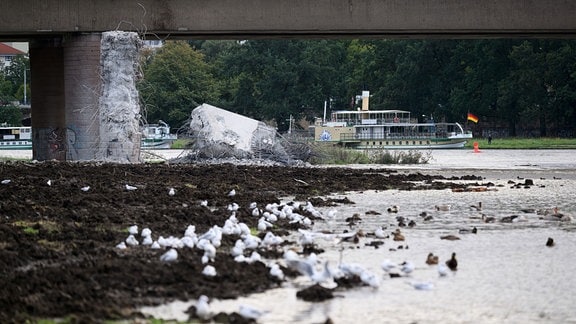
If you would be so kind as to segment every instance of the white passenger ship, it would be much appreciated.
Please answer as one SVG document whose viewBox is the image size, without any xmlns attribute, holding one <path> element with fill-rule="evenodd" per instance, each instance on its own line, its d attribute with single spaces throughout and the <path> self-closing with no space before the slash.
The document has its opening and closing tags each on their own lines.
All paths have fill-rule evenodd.
<svg viewBox="0 0 576 324">
<path fill-rule="evenodd" d="M 456 123 L 435 122 L 431 120 L 427 122 L 419 123 L 416 118 L 412 118 L 410 111 L 398 110 L 381 110 L 369 111 L 367 105 L 367 99 L 362 108 L 356 111 L 333 111 L 328 121 L 317 119 L 315 125 L 315 141 L 332 143 L 356 149 L 427 149 L 450 148 L 462 148 L 472 137 L 471 132 L 465 132 L 462 126 Z"/>
<path fill-rule="evenodd" d="M 32 147 L 31 127 L 22 126 L 20 127 L 0 127 L 0 149 L 31 149 Z"/>
</svg>

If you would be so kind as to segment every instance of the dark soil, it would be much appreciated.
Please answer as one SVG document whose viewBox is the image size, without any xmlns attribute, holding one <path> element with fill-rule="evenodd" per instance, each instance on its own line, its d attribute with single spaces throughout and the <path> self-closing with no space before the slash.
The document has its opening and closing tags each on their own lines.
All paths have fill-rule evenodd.
<svg viewBox="0 0 576 324">
<path fill-rule="evenodd" d="M 141 228 L 149 227 L 155 235 L 182 236 L 188 224 L 196 225 L 196 233 L 203 233 L 214 225 L 222 226 L 229 215 L 228 204 L 235 202 L 241 206 L 236 218 L 252 227 L 256 227 L 257 218 L 252 217 L 247 207 L 251 202 L 262 204 L 278 202 L 280 197 L 295 196 L 297 201 L 314 200 L 315 206 L 324 203 L 331 205 L 354 202 L 323 200 L 322 195 L 348 191 L 401 189 L 405 190 L 462 189 L 464 185 L 452 183 L 443 177 L 418 174 L 401 174 L 391 171 L 336 168 L 304 168 L 222 165 L 180 165 L 158 164 L 123 165 L 113 164 L 46 162 L 40 163 L 0 162 L 0 180 L 11 180 L 0 186 L 0 323 L 6 323 L 40 319 L 65 318 L 73 322 L 100 322 L 107 319 L 125 319 L 141 317 L 138 306 L 163 304 L 169 301 L 197 299 L 202 294 L 215 298 L 232 298 L 266 290 L 281 283 L 268 274 L 269 270 L 262 262 L 236 264 L 228 252 L 237 237 L 226 237 L 213 263 L 219 274 L 212 278 L 200 274 L 204 266 L 201 262 L 202 253 L 196 249 L 180 249 L 177 262 L 163 263 L 158 258 L 164 251 L 138 246 L 122 250 L 114 247 L 128 236 L 127 227 L 136 224 Z M 296 226 L 278 221 L 274 231 L 278 235 L 294 230 Z M 260 251 L 270 257 L 281 257 L 280 252 Z M 208 200 L 210 209 L 199 205 L 201 200 Z M 238 193 L 232 198 L 226 194 L 233 188 Z M 169 187 L 177 189 L 174 196 L 168 196 Z M 125 185 L 137 186 L 137 190 L 127 191 Z M 89 185 L 91 190 L 84 192 L 79 189 Z M 466 180 L 481 180 L 470 175 Z"/>
</svg>

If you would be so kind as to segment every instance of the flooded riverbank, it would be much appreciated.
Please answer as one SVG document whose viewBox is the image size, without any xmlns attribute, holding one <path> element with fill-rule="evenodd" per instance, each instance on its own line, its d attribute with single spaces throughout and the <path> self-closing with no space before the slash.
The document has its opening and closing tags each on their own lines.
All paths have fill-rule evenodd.
<svg viewBox="0 0 576 324">
<path fill-rule="evenodd" d="M 537 212 L 555 208 L 567 215 L 576 215 L 573 195 L 576 190 L 576 164 L 573 151 L 490 151 L 479 153 L 457 150 L 432 152 L 434 158 L 428 165 L 410 166 L 393 166 L 400 172 L 419 172 L 449 176 L 472 174 L 483 177 L 483 183 L 494 183 L 490 190 L 460 192 L 451 190 L 405 191 L 394 190 L 339 193 L 329 197 L 336 199 L 346 198 L 355 203 L 319 208 L 324 215 L 335 214 L 335 218 L 315 222 L 313 232 L 363 231 L 370 234 L 382 226 L 389 238 L 378 239 L 373 236 L 361 237 L 357 243 L 337 243 L 329 240 L 317 240 L 317 244 L 327 252 L 319 255 L 319 265 L 326 261 L 336 269 L 340 263 L 356 263 L 377 274 L 380 280 L 380 288 L 365 287 L 337 293 L 338 298 L 316 303 L 305 302 L 296 297 L 296 292 L 312 283 L 304 279 L 286 283 L 280 288 L 234 300 L 212 300 L 213 311 L 233 312 L 237 310 L 239 304 L 248 304 L 268 312 L 258 322 L 263 323 L 319 323 L 329 319 L 336 323 L 348 323 L 358 321 L 385 323 L 563 323 L 576 321 L 571 292 L 576 288 L 573 271 L 576 261 L 572 256 L 576 240 L 575 221 L 562 222 L 548 219 Z M 440 278 L 436 267 L 425 263 L 428 253 L 438 255 L 442 264 L 455 252 L 459 261 L 458 270 Z M 181 311 L 194 303 L 185 303 L 144 310 L 155 317 L 187 319 Z M 400 278 L 391 278 L 380 266 L 385 259 L 398 265 L 406 261 L 415 264 L 414 272 Z M 406 240 L 394 242 L 391 233 L 399 227 Z M 413 228 L 399 226 L 398 217 L 415 221 Z M 430 283 L 430 290 L 416 290 L 413 283 Z M 346 220 L 356 214 L 362 219 L 352 226 Z M 387 213 L 391 206 L 399 206 L 399 213 Z M 550 237 L 556 242 L 552 248 L 545 245 Z M 534 186 L 524 186 L 526 179 L 533 180 Z M 450 206 L 448 210 L 437 210 L 436 206 Z M 451 235 L 459 238 L 455 240 L 440 239 Z M 468 232 L 474 228 L 478 229 L 476 235 Z M 354 168 L 367 168 L 367 166 L 350 166 Z M 374 242 L 384 242 L 376 248 Z M 482 209 L 475 208 L 481 201 Z M 428 221 L 422 215 L 432 217 Z"/>
</svg>

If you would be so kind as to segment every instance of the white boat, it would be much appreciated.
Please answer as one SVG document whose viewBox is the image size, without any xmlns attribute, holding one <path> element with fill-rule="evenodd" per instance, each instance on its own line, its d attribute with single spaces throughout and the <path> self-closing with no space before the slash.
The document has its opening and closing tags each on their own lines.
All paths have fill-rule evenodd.
<svg viewBox="0 0 576 324">
<path fill-rule="evenodd" d="M 426 149 L 449 148 L 462 148 L 472 137 L 471 132 L 465 132 L 461 125 L 457 123 L 437 123 L 432 120 L 422 123 L 412 118 L 409 111 L 397 110 L 378 110 L 374 111 L 364 110 L 356 111 L 333 111 L 329 121 L 317 120 L 315 124 L 315 141 L 338 144 L 347 147 L 358 149 Z"/>
<path fill-rule="evenodd" d="M 2 126 L 0 129 L 0 149 L 32 149 L 32 138 L 31 127 L 24 126 L 16 127 L 8 127 Z"/>
<path fill-rule="evenodd" d="M 161 119 L 158 124 L 147 124 L 142 127 L 142 148 L 152 148 L 156 149 L 163 148 L 170 148 L 171 144 L 177 139 L 177 134 L 170 134 L 170 127 L 164 122 Z"/>
</svg>

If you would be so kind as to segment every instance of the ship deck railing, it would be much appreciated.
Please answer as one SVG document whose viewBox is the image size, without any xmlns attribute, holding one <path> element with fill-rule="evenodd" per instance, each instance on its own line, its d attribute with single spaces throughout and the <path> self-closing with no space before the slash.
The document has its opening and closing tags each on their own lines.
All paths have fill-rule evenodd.
<svg viewBox="0 0 576 324">
<path fill-rule="evenodd" d="M 447 138 L 447 134 L 443 133 L 439 134 L 424 133 L 410 134 L 388 134 L 382 133 L 366 134 L 362 134 L 344 133 L 340 135 L 340 141 L 345 142 L 352 142 L 362 140 L 411 140 L 432 139 Z"/>
</svg>

